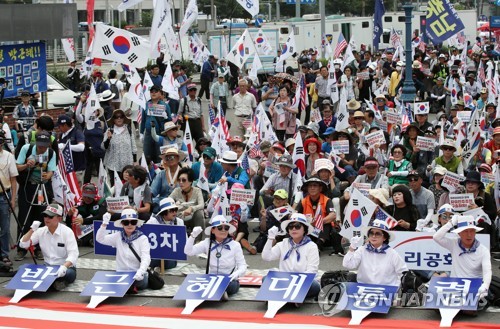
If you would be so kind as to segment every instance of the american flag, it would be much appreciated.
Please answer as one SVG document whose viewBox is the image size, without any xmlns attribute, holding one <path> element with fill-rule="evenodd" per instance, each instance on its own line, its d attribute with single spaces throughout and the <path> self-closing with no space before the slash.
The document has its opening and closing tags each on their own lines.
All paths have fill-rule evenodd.
<svg viewBox="0 0 500 329">
<path fill-rule="evenodd" d="M 246 151 L 243 155 L 241 163 L 242 170 L 243 169 L 248 173 L 246 174 L 250 174 L 250 166 L 249 161 L 248 154 Z"/>
<path fill-rule="evenodd" d="M 71 192 L 73 193 L 75 197 L 74 201 L 69 199 L 75 204 L 81 199 L 81 193 L 79 185 L 74 168 L 71 150 L 70 149 L 70 145 L 69 140 L 63 149 L 59 151 L 59 161 L 58 165 L 61 175 L 64 179 Z"/>
<path fill-rule="evenodd" d="M 348 44 L 343 35 L 342 32 L 339 35 L 338 41 L 334 51 L 334 58 L 338 58 L 342 53 L 345 48 L 346 48 Z"/>
<path fill-rule="evenodd" d="M 406 107 L 407 108 L 403 108 L 402 113 L 402 131 L 405 131 L 408 126 L 413 122 L 411 110 L 411 105 L 409 102 Z"/>
<path fill-rule="evenodd" d="M 255 158 L 263 158 L 264 156 L 260 149 L 260 143 L 256 144 L 254 144 L 249 150 L 249 156 L 254 159 Z"/>
<path fill-rule="evenodd" d="M 142 121 L 142 112 L 143 110 L 140 106 L 138 111 L 137 118 L 137 123 L 140 125 Z"/>
<path fill-rule="evenodd" d="M 219 101 L 219 107 L 218 111 L 220 124 L 222 125 L 222 129 L 223 131 L 225 140 L 228 140 L 230 137 L 229 129 L 221 106 L 221 104 Z"/>
<path fill-rule="evenodd" d="M 483 62 L 484 61 L 480 61 L 478 73 L 478 78 L 479 78 L 481 83 L 484 83 L 486 79 L 485 68 Z"/>
<path fill-rule="evenodd" d="M 217 118 L 214 110 L 210 105 L 208 108 L 210 123 L 212 126 L 215 125 L 215 122 Z"/>
<path fill-rule="evenodd" d="M 380 220 L 385 222 L 387 227 L 390 229 L 391 229 L 398 225 L 398 222 L 392 217 L 379 207 L 378 207 L 376 212 L 375 215 L 376 219 Z"/>
<path fill-rule="evenodd" d="M 399 45 L 401 41 L 400 37 L 397 33 L 393 27 L 392 29 L 390 38 L 391 44 L 395 49 L 398 45 Z"/>
<path fill-rule="evenodd" d="M 457 33 L 457 41 L 462 45 L 466 44 L 465 43 L 465 39 L 466 40 L 464 31 L 460 31 L 462 32 Z"/>
<path fill-rule="evenodd" d="M 321 210 L 322 209 L 320 205 L 318 204 L 314 219 L 313 226 L 319 230 L 322 231 L 323 229 L 323 218 Z"/>
<path fill-rule="evenodd" d="M 301 79 L 300 80 L 301 89 L 300 100 L 301 98 L 300 108 L 301 112 L 305 112 L 306 108 L 306 107 L 308 104 L 308 100 L 306 86 L 305 79 L 305 75 L 302 75 Z"/>
</svg>

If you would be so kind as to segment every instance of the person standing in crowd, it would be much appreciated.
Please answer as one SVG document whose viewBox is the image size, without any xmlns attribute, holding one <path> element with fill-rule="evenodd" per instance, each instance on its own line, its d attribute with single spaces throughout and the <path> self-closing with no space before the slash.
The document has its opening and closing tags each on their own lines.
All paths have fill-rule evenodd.
<svg viewBox="0 0 500 329">
<path fill-rule="evenodd" d="M 80 71 L 76 66 L 77 61 L 75 60 L 71 62 L 70 63 L 70 67 L 68 68 L 67 75 L 67 80 L 68 88 L 77 93 L 80 91 Z"/>
<path fill-rule="evenodd" d="M 163 85 L 161 83 L 163 79 L 163 77 L 164 76 L 160 75 L 160 69 L 159 65 L 155 64 L 151 66 L 150 73 L 150 77 L 153 84 L 154 85 L 159 86 Z"/>
<path fill-rule="evenodd" d="M 172 121 L 170 109 L 168 105 L 162 100 L 161 87 L 157 86 L 154 86 L 150 88 L 151 99 L 146 104 L 146 109 L 142 109 L 142 119 L 140 126 L 141 141 L 143 142 L 143 151 L 146 158 L 156 163 L 159 162 L 160 148 L 159 150 L 160 145 L 153 140 L 151 131 L 152 129 L 156 130 L 156 135 L 160 134 L 162 128 L 166 121 Z"/>
<path fill-rule="evenodd" d="M 217 82 L 212 84 L 210 91 L 210 106 L 214 109 L 218 110 L 218 103 L 220 102 L 221 107 L 224 115 L 226 115 L 228 101 L 230 95 L 228 83 L 224 79 L 225 75 L 218 74 Z"/>
<path fill-rule="evenodd" d="M 317 106 L 322 105 L 324 100 L 329 100 L 330 98 L 330 92 L 328 89 L 328 75 L 329 77 L 328 67 L 324 66 L 320 68 L 320 75 L 316 78 L 314 86 L 315 90 L 315 91 L 318 95 Z"/>
<path fill-rule="evenodd" d="M 107 85 L 109 86 L 109 88 L 114 95 L 113 99 L 111 100 L 111 104 L 114 110 L 119 109 L 122 101 L 122 99 L 124 92 L 124 86 L 123 82 L 118 79 L 117 78 L 117 74 L 116 70 L 113 69 L 109 71 L 108 77 L 108 81 L 106 81 Z"/>
<path fill-rule="evenodd" d="M 293 213 L 288 220 L 282 221 L 280 226 L 282 231 L 287 233 L 287 238 L 273 246 L 274 241 L 279 230 L 275 225 L 269 229 L 267 241 L 262 252 L 262 260 L 269 261 L 279 260 L 279 271 L 286 272 L 312 273 L 317 275 L 320 261 L 318 247 L 312 241 L 308 235 L 314 230 L 308 221 L 305 215 L 298 213 Z M 314 280 L 306 295 L 306 298 L 314 298 L 318 296 L 321 288 L 318 282 Z"/>
<path fill-rule="evenodd" d="M 176 78 L 179 84 L 179 89 L 180 97 L 185 97 L 188 95 L 187 86 L 188 85 L 192 83 L 192 81 L 186 74 L 186 68 L 185 66 L 181 66 L 178 73 L 177 78 Z"/>
<path fill-rule="evenodd" d="M 179 108 L 180 116 L 178 119 L 185 124 L 189 124 L 189 126 L 193 140 L 197 143 L 200 138 L 204 137 L 205 129 L 205 121 L 201 104 L 201 99 L 196 97 L 196 85 L 191 83 L 188 87 L 188 97 L 184 97 L 180 102 Z M 207 98 L 209 95 L 207 92 Z"/>
<path fill-rule="evenodd" d="M 22 91 L 20 96 L 21 98 L 21 103 L 16 106 L 13 111 L 12 115 L 13 119 L 16 119 L 15 123 L 15 127 L 17 131 L 29 130 L 32 126 L 34 122 L 33 118 L 37 117 L 37 113 L 33 105 L 30 103 L 31 97 L 30 93 L 27 91 Z M 18 122 L 18 120 L 22 122 L 22 129 Z"/>
<path fill-rule="evenodd" d="M 4 144 L 6 143 L 5 134 L 0 130 L 0 177 L 2 190 L 0 193 L 0 243 L 1 261 L 7 266 L 12 266 L 12 263 L 9 257 L 10 245 L 10 232 L 11 210 L 15 210 L 18 185 L 16 179 L 18 175 L 18 170 L 16 165 L 16 161 L 13 154 L 3 149 Z"/>
<path fill-rule="evenodd" d="M 70 117 L 66 115 L 60 115 L 58 118 L 57 124 L 61 133 L 59 137 L 58 142 L 59 150 L 62 152 L 68 142 L 69 142 L 72 157 L 73 161 L 74 169 L 78 180 L 79 186 L 83 186 L 83 180 L 85 172 L 86 167 L 85 148 L 85 137 L 82 131 L 78 129 L 74 126 L 72 121 Z"/>
<path fill-rule="evenodd" d="M 229 296 L 238 292 L 240 284 L 238 278 L 246 274 L 247 266 L 241 246 L 230 237 L 236 232 L 236 228 L 222 215 L 217 215 L 210 220 L 210 226 L 203 231 L 209 237 L 194 245 L 196 239 L 203 230 L 200 226 L 194 227 L 192 232 L 188 239 L 184 249 L 185 254 L 189 256 L 194 256 L 204 253 L 209 255 L 208 274 L 228 274 L 231 281 L 223 296 L 222 300 L 227 300 Z"/>
<path fill-rule="evenodd" d="M 76 278 L 76 265 L 79 255 L 78 245 L 73 231 L 62 223 L 63 207 L 55 203 L 51 203 L 42 213 L 45 226 L 40 228 L 41 221 L 33 221 L 29 229 L 19 242 L 19 247 L 27 249 L 34 245 L 39 245 L 42 253 L 45 265 L 52 266 L 59 266 L 57 273 L 57 278 L 52 287 L 58 291 L 63 290 L 69 284 L 74 282 Z"/>
<path fill-rule="evenodd" d="M 17 168 L 19 173 L 18 181 L 19 185 L 18 205 L 19 209 L 18 218 L 22 221 L 22 227 L 18 227 L 18 232 L 23 234 L 27 233 L 32 223 L 41 216 L 44 206 L 37 203 L 37 190 L 45 190 L 46 194 L 41 198 L 43 202 L 49 202 L 53 197 L 51 180 L 54 173 L 57 169 L 56 161 L 57 155 L 53 150 L 48 147 L 51 145 L 51 137 L 49 133 L 43 131 L 36 134 L 36 144 L 25 144 L 21 149 L 16 161 Z M 19 248 L 15 260 L 19 261 L 24 259 L 26 252 L 23 248 Z M 39 249 L 35 249 L 35 257 L 39 259 L 44 259 Z"/>
<path fill-rule="evenodd" d="M 235 113 L 235 125 L 237 129 L 239 135 L 245 135 L 246 129 L 243 124 L 245 120 L 250 119 L 253 114 L 257 104 L 255 97 L 251 93 L 247 92 L 247 88 L 248 84 L 245 79 L 238 80 L 239 92 L 233 96 L 233 106 Z"/>
<path fill-rule="evenodd" d="M 198 98 L 201 99 L 204 93 L 207 100 L 211 99 L 210 98 L 210 83 L 214 81 L 215 76 L 216 72 L 216 65 L 217 61 L 214 55 L 210 55 L 203 65 L 200 79 L 201 83 L 200 92 L 199 90 Z"/>
<path fill-rule="evenodd" d="M 125 208 L 119 216 L 118 220 L 114 222 L 114 227 L 123 229 L 119 231 L 108 235 L 106 229 L 109 224 L 111 218 L 111 214 L 107 213 L 103 216 L 103 222 L 96 234 L 96 239 L 99 243 L 116 248 L 116 272 L 126 272 L 135 271 L 133 284 L 129 291 L 130 293 L 135 294 L 140 290 L 148 288 L 148 274 L 147 270 L 150 264 L 151 259 L 150 254 L 150 244 L 147 236 L 136 228 L 143 225 L 144 221 L 138 218 L 138 213 L 133 209 Z"/>
<path fill-rule="evenodd" d="M 91 79 L 97 94 L 102 94 L 104 91 L 109 90 L 109 86 L 106 83 L 103 78 L 103 73 L 97 70 L 92 74 L 92 79 Z"/>
</svg>

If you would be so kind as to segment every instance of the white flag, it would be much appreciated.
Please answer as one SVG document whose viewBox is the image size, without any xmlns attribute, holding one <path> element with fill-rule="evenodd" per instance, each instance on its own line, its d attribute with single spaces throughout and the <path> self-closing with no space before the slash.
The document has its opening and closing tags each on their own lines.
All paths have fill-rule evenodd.
<svg viewBox="0 0 500 329">
<path fill-rule="evenodd" d="M 98 177 L 98 182 L 97 186 L 98 190 L 98 195 L 102 197 L 106 196 L 105 195 L 105 187 L 107 183 L 107 172 L 103 164 L 103 162 L 101 158 L 100 163 Z"/>
<path fill-rule="evenodd" d="M 355 58 L 353 54 L 352 48 L 350 44 L 349 44 L 346 49 L 343 62 L 341 66 L 341 70 L 344 71 L 345 67 L 351 63 Z"/>
<path fill-rule="evenodd" d="M 262 30 L 260 28 L 254 38 L 254 40 L 257 50 L 258 53 L 262 55 L 269 55 L 272 51 L 273 49 L 267 37 Z"/>
<path fill-rule="evenodd" d="M 169 94 L 169 98 L 177 100 L 179 100 L 178 83 L 174 77 L 173 74 L 171 67 L 171 64 L 168 64 L 163 77 L 162 82 L 162 90 L 168 93 Z"/>
<path fill-rule="evenodd" d="M 122 4 L 121 2 L 119 6 L 118 4 L 117 10 L 121 12 L 127 9 L 131 8 L 136 5 L 143 1 L 141 0 L 122 0 Z"/>
<path fill-rule="evenodd" d="M 122 64 L 122 68 L 129 84 L 134 84 L 141 83 L 141 79 L 139 73 L 138 73 L 136 68 L 134 67 Z"/>
<path fill-rule="evenodd" d="M 146 70 L 144 75 L 143 82 L 143 90 L 146 101 L 151 99 L 150 92 L 150 88 L 154 86 L 154 85 L 150 76 L 148 72 Z"/>
<path fill-rule="evenodd" d="M 304 152 L 303 141 L 300 133 L 299 132 L 296 136 L 294 148 L 292 155 L 292 159 L 297 169 L 297 174 L 302 177 L 304 177 L 306 173 L 305 156 Z M 300 190 L 295 191 L 300 193 Z"/>
<path fill-rule="evenodd" d="M 295 93 L 290 105 L 288 106 L 292 109 L 298 109 L 299 104 L 301 99 L 301 83 L 297 83 Z"/>
<path fill-rule="evenodd" d="M 248 75 L 250 78 L 255 79 L 257 78 L 258 70 L 262 68 L 263 68 L 263 66 L 259 56 L 257 53 L 255 53 L 251 69 Z"/>
<path fill-rule="evenodd" d="M 327 88 L 330 92 L 330 97 L 333 103 L 336 103 L 339 99 L 339 91 L 337 85 L 337 81 L 335 73 L 335 69 L 334 66 L 333 61 L 330 61 L 329 74 Z M 318 104 L 319 107 L 321 107 L 321 104 Z M 345 87 L 341 89 L 345 90 Z"/>
<path fill-rule="evenodd" d="M 165 34 L 166 42 L 171 58 L 175 60 L 181 60 L 182 56 L 180 48 L 179 39 L 172 26 L 168 26 L 167 28 L 167 32 Z"/>
<path fill-rule="evenodd" d="M 339 108 L 335 130 L 338 131 L 346 129 L 350 126 L 349 123 L 349 114 L 347 108 L 347 93 L 346 88 L 342 88 L 340 97 Z"/>
<path fill-rule="evenodd" d="M 365 228 L 369 223 L 373 214 L 377 207 L 376 204 L 362 194 L 359 190 L 354 188 L 352 191 L 350 199 L 348 204 L 345 210 L 344 223 L 343 221 L 340 234 L 344 237 L 350 240 L 354 236 L 363 236 L 359 234 L 364 226 Z"/>
<path fill-rule="evenodd" d="M 154 13 L 153 20 L 151 25 L 150 40 L 150 54 L 152 58 L 158 57 L 160 52 L 159 51 L 158 44 L 163 34 L 167 32 L 167 27 L 172 25 L 171 10 L 168 0 L 157 0 L 154 9 Z"/>
<path fill-rule="evenodd" d="M 195 33 L 191 36 L 190 41 L 190 48 L 193 61 L 193 63 L 197 64 L 201 66 L 208 58 L 210 54 L 210 52 L 196 33 Z"/>
<path fill-rule="evenodd" d="M 210 193 L 210 190 L 208 180 L 205 174 L 206 169 L 203 161 L 200 161 L 201 165 L 200 164 L 200 169 L 197 185 L 200 189 L 204 190 L 208 193 Z"/>
<path fill-rule="evenodd" d="M 181 24 L 179 32 L 179 38 L 182 39 L 187 33 L 189 29 L 197 19 L 198 15 L 198 7 L 196 1 L 197 0 L 190 0 L 186 9 L 185 12 L 184 18 Z"/>
<path fill-rule="evenodd" d="M 97 24 L 92 53 L 94 57 L 105 59 L 141 68 L 147 66 L 148 62 L 150 47 L 149 42 L 145 39 L 125 30 L 115 28 L 102 24 Z"/>
<path fill-rule="evenodd" d="M 247 29 L 235 44 L 229 53 L 228 52 L 227 60 L 231 62 L 237 66 L 241 69 L 246 61 L 250 56 L 255 53 L 255 47 Z"/>
<path fill-rule="evenodd" d="M 60 40 L 63 46 L 64 51 L 69 62 L 71 62 L 75 61 L 75 53 L 74 42 L 73 38 L 64 38 Z"/>
<path fill-rule="evenodd" d="M 280 57 L 277 62 L 283 62 L 291 56 L 296 52 L 296 48 L 295 37 L 292 28 L 291 31 L 284 46 L 282 48 L 282 52 Z M 276 67 L 278 67 L 278 64 L 276 64 Z"/>
<path fill-rule="evenodd" d="M 121 190 L 123 186 L 123 184 L 117 171 L 115 170 L 113 174 L 114 174 L 114 195 L 115 197 L 119 197 L 121 193 Z"/>
<path fill-rule="evenodd" d="M 228 53 L 228 46 L 227 42 L 226 37 L 227 36 L 223 35 L 221 37 L 221 54 L 222 58 L 226 58 Z"/>
<path fill-rule="evenodd" d="M 251 14 L 252 18 L 256 16 L 259 12 L 259 0 L 237 0 L 237 1 L 245 10 Z"/>
<path fill-rule="evenodd" d="M 187 155 L 184 161 L 189 167 L 191 167 L 193 162 L 193 141 L 192 136 L 190 130 L 190 125 L 186 122 L 184 135 L 183 140 L 183 144 L 186 145 L 187 149 Z"/>
<path fill-rule="evenodd" d="M 255 115 L 258 119 L 258 124 L 259 138 L 261 141 L 266 140 L 270 142 L 272 144 L 278 141 L 277 135 L 276 134 L 269 119 L 266 114 L 262 104 L 259 104 L 256 109 L 255 114 Z"/>
<path fill-rule="evenodd" d="M 94 60 L 93 59 L 92 51 L 94 43 L 93 39 L 87 51 L 87 53 L 84 61 L 81 63 L 80 76 L 82 78 L 87 77 L 85 78 L 90 78 L 90 76 L 92 72 Z"/>
<path fill-rule="evenodd" d="M 137 82 L 139 83 L 131 84 L 129 89 L 127 93 L 127 98 L 132 102 L 136 104 L 141 108 L 146 108 L 146 100 L 147 102 L 144 92 L 144 87 L 141 82 Z"/>
<path fill-rule="evenodd" d="M 227 182 L 219 185 L 219 189 L 220 194 L 219 195 L 216 199 L 214 205 L 214 211 L 212 215 L 212 218 L 218 215 L 221 215 L 226 217 L 229 221 L 232 219 L 229 202 L 226 191 L 227 191 Z"/>
<path fill-rule="evenodd" d="M 326 35 L 323 36 L 322 45 L 323 46 L 325 53 L 325 58 L 330 60 L 333 55 L 333 50 L 330 42 L 326 36 Z"/>
<path fill-rule="evenodd" d="M 85 107 L 83 110 L 87 129 L 91 130 L 95 127 L 95 123 L 99 121 L 99 119 L 96 112 L 99 107 L 100 109 L 100 103 L 98 99 L 98 97 L 95 90 L 94 84 L 92 84 L 91 89 L 89 93 Z"/>
</svg>

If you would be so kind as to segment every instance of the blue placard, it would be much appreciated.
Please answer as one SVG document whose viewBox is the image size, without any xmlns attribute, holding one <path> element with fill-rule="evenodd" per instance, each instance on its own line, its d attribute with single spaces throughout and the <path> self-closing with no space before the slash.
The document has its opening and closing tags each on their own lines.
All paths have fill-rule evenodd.
<svg viewBox="0 0 500 329">
<path fill-rule="evenodd" d="M 21 90 L 27 90 L 31 93 L 43 92 L 47 91 L 47 77 L 46 54 L 45 43 L 39 42 L 22 44 L 0 46 L 0 78 L 4 78 L 6 82 L 4 87 L 5 91 L 4 98 L 17 97 Z"/>
<path fill-rule="evenodd" d="M 399 288 L 398 286 L 390 286 L 370 284 L 356 283 L 351 282 L 345 284 L 348 299 L 346 308 L 347 310 L 366 311 L 377 313 L 387 313 L 392 305 L 393 300 Z"/>
<path fill-rule="evenodd" d="M 189 274 L 185 279 L 175 295 L 173 299 L 176 300 L 204 300 L 219 301 L 230 283 L 229 275 L 219 274 Z"/>
<path fill-rule="evenodd" d="M 86 285 L 80 296 L 100 296 L 123 297 L 135 280 L 133 278 L 136 272 L 119 272 L 97 271 L 90 282 Z"/>
<path fill-rule="evenodd" d="M 490 28 L 500 28 L 500 16 L 491 16 L 490 19 Z"/>
<path fill-rule="evenodd" d="M 432 277 L 426 297 L 425 307 L 433 309 L 450 309 L 473 310 L 477 310 L 479 299 L 477 294 L 482 282 L 482 278 L 462 278 L 440 277 Z"/>
<path fill-rule="evenodd" d="M 44 292 L 48 290 L 49 288 L 57 278 L 57 272 L 60 266 L 50 266 L 30 264 L 25 264 L 20 266 L 17 273 L 7 285 L 5 288 L 15 290 L 20 289 L 27 290 Z"/>
<path fill-rule="evenodd" d="M 316 2 L 316 0 L 301 0 L 300 3 L 303 4 L 315 4 Z M 286 4 L 296 4 L 296 1 L 294 0 L 286 0 Z"/>
<path fill-rule="evenodd" d="M 434 0 L 428 2 L 426 20 L 426 33 L 430 40 L 435 44 L 442 43 L 464 29 L 464 25 L 449 0 Z"/>
<path fill-rule="evenodd" d="M 315 274 L 311 273 L 279 272 L 281 271 L 269 271 L 267 275 L 263 280 L 262 285 L 255 299 L 257 300 L 270 301 L 277 301 L 299 303 L 303 302 L 315 277 Z"/>
<path fill-rule="evenodd" d="M 188 259 L 184 251 L 184 247 L 187 241 L 186 226 L 179 226 L 155 224 L 145 224 L 137 229 L 141 231 L 148 237 L 151 247 L 150 254 L 152 259 L 186 260 Z M 94 221 L 94 250 L 95 254 L 106 255 L 116 255 L 116 250 L 115 248 L 98 243 L 96 239 L 96 234 L 100 227 L 103 221 Z M 107 227 L 108 234 L 114 233 L 123 230 L 114 226 L 112 221 Z"/>
</svg>

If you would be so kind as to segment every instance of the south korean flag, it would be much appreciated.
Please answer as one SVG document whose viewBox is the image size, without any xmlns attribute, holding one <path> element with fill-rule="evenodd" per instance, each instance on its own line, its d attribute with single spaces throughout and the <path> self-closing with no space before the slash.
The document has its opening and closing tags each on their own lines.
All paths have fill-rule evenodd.
<svg viewBox="0 0 500 329">
<path fill-rule="evenodd" d="M 149 55 L 150 44 L 147 40 L 127 31 L 102 24 L 97 24 L 96 32 L 94 40 L 93 53 L 93 57 L 106 59 L 139 68 L 147 66 Z"/>
</svg>

